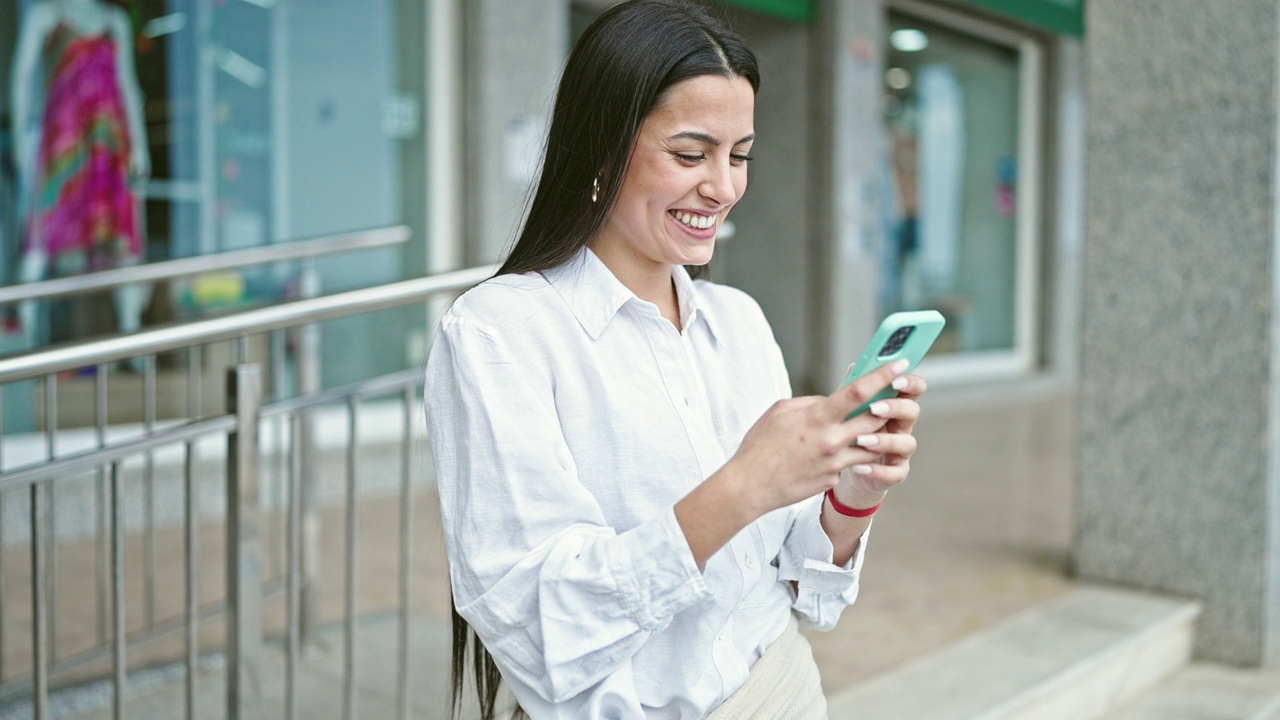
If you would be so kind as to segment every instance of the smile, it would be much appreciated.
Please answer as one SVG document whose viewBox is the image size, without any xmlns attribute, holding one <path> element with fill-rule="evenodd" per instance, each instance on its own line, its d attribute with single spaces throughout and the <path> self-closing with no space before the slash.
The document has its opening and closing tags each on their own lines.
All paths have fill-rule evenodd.
<svg viewBox="0 0 1280 720">
<path fill-rule="evenodd" d="M 670 214 L 681 223 L 693 229 L 706 229 L 715 225 L 716 219 L 715 215 L 706 216 L 680 211 L 671 211 Z"/>
</svg>

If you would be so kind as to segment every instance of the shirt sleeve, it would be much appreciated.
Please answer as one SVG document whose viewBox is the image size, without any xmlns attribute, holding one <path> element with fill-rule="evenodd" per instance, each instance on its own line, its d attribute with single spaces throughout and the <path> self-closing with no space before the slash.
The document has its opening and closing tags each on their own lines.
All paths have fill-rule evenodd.
<svg viewBox="0 0 1280 720">
<path fill-rule="evenodd" d="M 498 337 L 451 310 L 442 321 L 428 362 L 425 399 L 454 597 L 458 612 L 470 623 L 501 668 L 551 703 L 571 698 L 623 667 L 653 634 L 665 628 L 676 613 L 711 596 L 671 508 L 620 534 L 607 525 L 596 501 L 581 484 L 557 417 L 550 383 L 530 382 L 528 369 Z"/>
<path fill-rule="evenodd" d="M 802 626 L 826 631 L 833 628 L 844 608 L 855 602 L 859 588 L 859 579 L 870 529 L 863 533 L 853 557 L 844 567 L 833 564 L 834 548 L 821 523 L 823 495 L 795 504 L 796 514 L 782 548 L 779 558 L 779 580 L 796 582 L 796 593 L 793 609 L 800 619 Z"/>
</svg>

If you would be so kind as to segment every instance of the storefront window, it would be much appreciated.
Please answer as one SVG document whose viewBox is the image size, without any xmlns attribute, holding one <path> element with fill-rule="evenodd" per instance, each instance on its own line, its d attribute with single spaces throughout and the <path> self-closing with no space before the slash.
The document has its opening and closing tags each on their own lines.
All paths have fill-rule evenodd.
<svg viewBox="0 0 1280 720">
<path fill-rule="evenodd" d="M 0 124 L 0 240 L 4 283 L 16 283 L 392 225 L 409 225 L 414 235 L 406 246 L 324 258 L 317 262 L 320 290 L 327 293 L 419 276 L 426 271 L 424 2 L 409 0 L 127 0 L 13 0 L 0 6 L 0 53 L 5 59 Z M 30 319 L 8 312 L 7 327 L 24 326 L 5 351 L 86 338 L 167 320 L 187 318 L 298 297 L 299 263 L 200 278 L 96 299 L 51 301 Z M 388 320 L 326 323 L 322 348 L 325 385 L 404 365 L 406 325 L 422 321 L 408 313 L 389 313 Z"/>
<path fill-rule="evenodd" d="M 1027 73 L 1035 71 L 1018 41 L 1003 41 L 904 14 L 889 15 L 883 113 L 890 154 L 891 211 L 887 215 L 880 300 L 883 311 L 936 308 L 948 318 L 947 330 L 937 346 L 936 354 L 966 355 L 998 353 L 1028 357 L 1031 339 L 1025 329 L 1034 312 L 1034 296 L 1026 292 L 1034 283 L 1034 222 L 1027 222 L 1035 206 L 1020 195 L 1036 192 L 1027 172 L 1034 172 L 1033 118 L 1027 112 Z"/>
</svg>

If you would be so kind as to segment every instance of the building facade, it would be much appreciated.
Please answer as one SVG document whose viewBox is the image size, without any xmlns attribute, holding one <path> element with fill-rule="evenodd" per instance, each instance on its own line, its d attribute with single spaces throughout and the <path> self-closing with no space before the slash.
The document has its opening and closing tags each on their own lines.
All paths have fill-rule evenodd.
<svg viewBox="0 0 1280 720">
<path fill-rule="evenodd" d="M 7 284 L 71 275 L 88 269 L 63 260 L 57 247 L 35 260 L 47 239 L 32 225 L 34 198 L 51 190 L 38 160 L 50 81 L 65 39 L 92 37 L 101 18 L 116 17 L 113 51 L 130 150 L 150 167 L 127 169 L 139 249 L 107 259 L 110 267 L 201 255 L 385 226 L 406 225 L 413 237 L 401 247 L 317 260 L 319 292 L 334 292 L 498 260 L 515 235 L 537 164 L 558 74 L 573 38 L 607 2 L 552 0 L 321 2 L 79 2 L 11 0 L 0 5 L 0 122 L 4 173 L 0 175 L 0 273 Z M 758 1 L 715 5 L 760 53 L 765 82 L 757 105 L 758 141 L 751 190 L 734 214 L 733 233 L 719 247 L 712 276 L 757 296 L 771 319 L 799 391 L 829 389 L 883 314 L 896 309 L 938 307 L 950 321 L 928 371 L 941 385 L 1071 376 L 1071 297 L 1079 244 L 1079 75 L 1082 8 L 1074 2 Z M 13 351 L 298 296 L 302 268 L 296 264 L 250 269 L 156 288 L 144 298 L 101 303 L 91 314 L 71 301 L 49 303 L 33 316 L 10 310 L 3 342 Z M 401 314 L 383 323 L 335 323 L 320 334 L 324 384 L 418 362 L 427 340 L 420 314 Z"/>
<path fill-rule="evenodd" d="M 733 232 L 718 245 L 711 276 L 746 289 L 762 303 L 784 350 L 797 392 L 829 391 L 882 316 L 894 310 L 936 307 L 948 317 L 948 330 L 925 366 L 936 385 L 977 387 L 991 381 L 1068 384 L 1074 371 L 1072 330 L 1080 247 L 1082 123 L 1080 73 L 1083 6 L 1077 2 L 730 2 L 719 9 L 759 53 L 764 81 L 757 103 L 755 156 L 750 189 L 733 214 Z M 513 8 L 503 1 L 467 3 L 459 21 L 464 29 L 467 195 L 463 200 L 463 255 L 474 262 L 495 260 L 514 236 L 537 153 L 536 139 L 544 128 L 567 41 L 606 3 L 539 0 Z"/>
</svg>

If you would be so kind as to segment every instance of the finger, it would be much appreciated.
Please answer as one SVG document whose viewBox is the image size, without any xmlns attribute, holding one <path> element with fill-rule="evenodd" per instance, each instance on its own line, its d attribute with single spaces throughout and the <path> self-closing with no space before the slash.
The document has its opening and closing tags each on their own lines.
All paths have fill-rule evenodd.
<svg viewBox="0 0 1280 720">
<path fill-rule="evenodd" d="M 890 432 L 912 434 L 915 426 L 920 417 L 920 406 L 916 404 L 914 417 L 907 419 L 899 419 L 891 420 L 886 422 L 886 431 Z"/>
<path fill-rule="evenodd" d="M 884 418 L 873 415 L 868 412 L 864 412 L 841 422 L 838 426 L 843 442 L 850 445 L 855 445 L 859 436 L 885 432 L 890 421 Z"/>
<path fill-rule="evenodd" d="M 909 360 L 901 359 L 892 363 L 887 363 L 871 371 L 838 390 L 829 397 L 828 409 L 832 417 L 836 417 L 842 420 L 853 411 L 890 385 L 895 378 L 903 374 L 909 366 Z"/>
<path fill-rule="evenodd" d="M 823 469 L 830 473 L 839 473 L 846 469 L 857 466 L 866 466 L 882 464 L 882 458 L 880 453 L 867 450 L 854 445 L 850 445 L 832 454 L 828 459 L 827 466 Z"/>
<path fill-rule="evenodd" d="M 908 459 L 917 449 L 917 440 L 913 435 L 902 433 L 878 433 L 858 436 L 855 441 L 856 446 L 880 454 L 897 456 Z"/>
<path fill-rule="evenodd" d="M 873 416 L 888 421 L 893 421 L 913 423 L 920 417 L 920 405 L 913 399 L 900 397 L 881 400 L 872 403 L 867 411 Z"/>
<path fill-rule="evenodd" d="M 862 483 L 869 482 L 879 486 L 883 489 L 888 489 L 905 481 L 909 474 L 909 462 L 905 461 L 891 465 L 881 463 L 854 465 L 852 470 Z"/>
<path fill-rule="evenodd" d="M 901 376 L 895 379 L 893 386 L 898 392 L 898 397 L 905 397 L 913 399 L 917 399 L 925 393 L 927 389 L 927 383 L 923 378 L 917 375 L 910 374 Z"/>
</svg>

